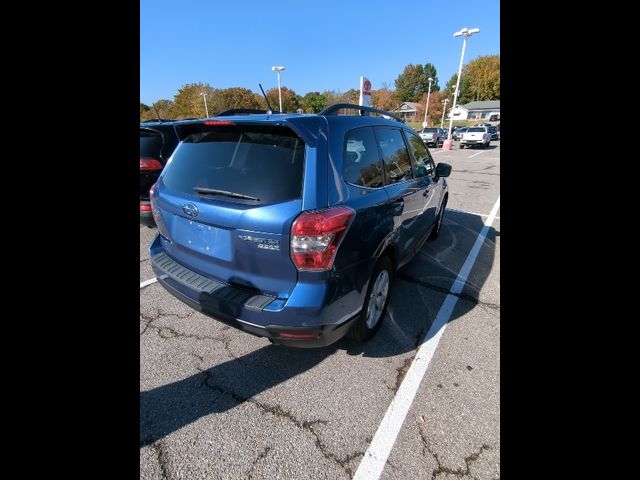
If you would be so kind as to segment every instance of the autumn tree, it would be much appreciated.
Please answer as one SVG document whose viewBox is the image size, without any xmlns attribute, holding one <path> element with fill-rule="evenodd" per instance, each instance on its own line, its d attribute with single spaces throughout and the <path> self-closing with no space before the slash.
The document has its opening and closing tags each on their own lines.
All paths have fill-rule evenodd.
<svg viewBox="0 0 640 480">
<path fill-rule="evenodd" d="M 376 90 L 372 90 L 372 97 L 371 102 L 373 107 L 380 109 L 390 111 L 396 108 L 399 103 L 396 97 L 396 92 L 392 91 L 385 87 Z"/>
<path fill-rule="evenodd" d="M 303 98 L 301 103 L 302 107 L 306 113 L 318 113 L 327 106 L 327 99 L 323 95 L 318 92 L 308 92 Z"/>
<path fill-rule="evenodd" d="M 427 99 L 429 97 L 429 107 L 427 115 L 428 127 L 439 127 L 442 119 L 442 114 L 444 106 L 442 101 L 446 98 L 444 92 L 433 92 L 433 90 L 429 96 L 427 92 L 423 95 L 419 101 L 419 105 L 416 112 L 416 118 L 421 122 L 423 121 Z M 450 102 L 447 106 L 447 112 L 451 105 Z"/>
<path fill-rule="evenodd" d="M 286 87 L 281 87 L 282 101 L 282 106 L 283 112 L 296 112 L 297 109 L 300 108 L 298 101 L 299 96 L 292 90 Z M 279 110 L 279 95 L 278 88 L 276 87 L 266 91 L 266 94 L 274 110 Z"/>
<path fill-rule="evenodd" d="M 486 100 L 500 100 L 500 55 L 489 55 L 487 56 L 480 56 L 463 67 L 461 82 L 461 90 L 460 94 L 462 103 L 467 103 L 471 101 Z"/>
<path fill-rule="evenodd" d="M 162 99 L 155 102 L 150 106 L 147 107 L 147 110 L 142 111 L 140 117 L 140 121 L 157 120 L 158 116 L 163 119 L 169 119 L 173 118 L 170 112 L 173 102 L 166 99 Z"/>
<path fill-rule="evenodd" d="M 261 103 L 257 101 L 256 97 L 252 91 L 248 89 L 240 87 L 234 87 L 223 89 L 214 89 L 212 95 L 207 97 L 209 112 L 211 116 L 226 110 L 243 108 L 252 109 L 261 108 Z"/>
<path fill-rule="evenodd" d="M 435 68 L 432 64 L 428 63 L 423 66 L 411 64 L 407 65 L 395 81 L 396 93 L 399 102 L 409 101 L 413 102 L 417 102 L 423 93 L 428 92 L 429 88 L 428 78 L 431 77 L 433 80 L 431 87 L 432 92 L 440 90 Z"/>
<path fill-rule="evenodd" d="M 214 112 L 210 106 L 210 101 L 213 95 L 214 90 L 208 83 L 198 83 L 186 84 L 180 88 L 174 97 L 173 104 L 170 110 L 171 118 L 198 118 L 205 117 L 205 105 L 202 94 L 207 93 L 207 104 L 209 111 L 209 115 L 213 115 Z"/>
</svg>

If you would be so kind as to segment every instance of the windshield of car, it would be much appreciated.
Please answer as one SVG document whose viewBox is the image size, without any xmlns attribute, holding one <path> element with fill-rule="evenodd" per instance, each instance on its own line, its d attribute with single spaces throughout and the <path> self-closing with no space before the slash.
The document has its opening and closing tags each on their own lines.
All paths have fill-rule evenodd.
<svg viewBox="0 0 640 480">
<path fill-rule="evenodd" d="M 235 196 L 231 201 L 250 202 L 263 204 L 278 203 L 301 197 L 305 143 L 288 128 L 269 126 L 219 126 L 189 135 L 177 149 L 173 155 L 173 159 L 166 167 L 162 180 L 168 189 L 189 195 L 204 195 L 208 198 L 214 198 L 212 191 L 232 192 Z M 231 196 L 221 196 L 228 202 Z"/>
<path fill-rule="evenodd" d="M 473 127 L 468 129 L 468 132 L 485 132 L 485 128 L 481 127 Z"/>
<path fill-rule="evenodd" d="M 438 129 L 436 128 L 425 128 L 420 132 L 423 133 L 432 133 L 437 132 Z"/>
</svg>

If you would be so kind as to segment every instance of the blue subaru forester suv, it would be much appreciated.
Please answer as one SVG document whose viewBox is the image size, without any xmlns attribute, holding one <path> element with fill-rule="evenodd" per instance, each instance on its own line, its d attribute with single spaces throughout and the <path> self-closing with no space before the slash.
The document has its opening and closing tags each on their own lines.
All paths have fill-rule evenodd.
<svg viewBox="0 0 640 480">
<path fill-rule="evenodd" d="M 274 343 L 300 347 L 317 347 L 331 344 L 346 335 L 363 342 L 378 332 L 385 314 L 395 271 L 408 262 L 428 238 L 438 236 L 448 198 L 447 181 L 452 166 L 442 163 L 436 165 L 421 138 L 398 118 L 388 112 L 355 105 L 339 104 L 328 107 L 318 114 L 241 114 L 180 123 L 176 128 L 181 141 L 151 191 L 152 212 L 159 231 L 150 248 L 151 264 L 160 284 L 180 300 L 211 317 L 252 334 L 266 337 Z M 348 110 L 357 110 L 360 115 L 342 115 Z"/>
</svg>

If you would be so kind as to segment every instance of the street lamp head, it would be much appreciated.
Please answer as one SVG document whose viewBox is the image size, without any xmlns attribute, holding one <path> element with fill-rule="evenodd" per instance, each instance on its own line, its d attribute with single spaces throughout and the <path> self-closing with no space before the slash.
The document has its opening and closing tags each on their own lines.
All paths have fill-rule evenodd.
<svg viewBox="0 0 640 480">
<path fill-rule="evenodd" d="M 478 28 L 474 28 L 469 30 L 468 31 L 468 35 L 472 35 L 476 33 L 479 33 L 480 31 L 480 29 Z"/>
<path fill-rule="evenodd" d="M 479 28 L 467 29 L 469 28 L 464 28 L 459 31 L 454 33 L 453 36 L 456 37 L 463 36 L 468 37 L 476 33 L 477 33 L 481 32 Z"/>
<path fill-rule="evenodd" d="M 272 69 L 272 71 L 277 71 L 275 72 L 284 71 L 285 69 L 285 67 L 283 66 L 273 66 Z"/>
<path fill-rule="evenodd" d="M 428 79 L 428 83 L 429 81 L 431 83 L 433 80 L 433 78 L 429 77 Z"/>
</svg>

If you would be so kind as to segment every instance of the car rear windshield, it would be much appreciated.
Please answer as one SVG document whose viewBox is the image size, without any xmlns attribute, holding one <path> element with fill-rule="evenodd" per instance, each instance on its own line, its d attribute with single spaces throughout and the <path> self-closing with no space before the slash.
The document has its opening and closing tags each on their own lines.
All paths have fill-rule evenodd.
<svg viewBox="0 0 640 480">
<path fill-rule="evenodd" d="M 437 129 L 435 128 L 424 128 L 422 131 L 422 133 L 424 133 L 437 132 Z"/>
<path fill-rule="evenodd" d="M 197 197 L 196 187 L 203 197 L 226 201 L 255 204 L 265 204 L 278 203 L 301 197 L 305 143 L 288 128 L 268 126 L 236 126 L 211 127 L 188 136 L 174 153 L 173 159 L 165 169 L 162 181 L 168 189 Z M 219 190 L 257 199 L 253 200 L 213 194 L 202 194 L 203 189 Z"/>
<path fill-rule="evenodd" d="M 151 131 L 140 129 L 140 157 L 148 157 L 159 158 L 162 145 L 162 137 L 159 133 Z"/>
<path fill-rule="evenodd" d="M 476 127 L 474 128 L 470 128 L 469 127 L 468 132 L 485 132 L 485 129 L 480 127 Z"/>
</svg>

